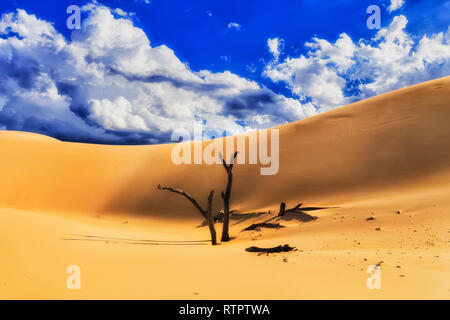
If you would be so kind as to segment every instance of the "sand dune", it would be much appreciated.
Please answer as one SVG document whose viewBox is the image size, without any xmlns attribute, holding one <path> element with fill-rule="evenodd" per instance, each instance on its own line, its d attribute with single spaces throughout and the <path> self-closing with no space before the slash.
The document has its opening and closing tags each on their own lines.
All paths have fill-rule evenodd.
<svg viewBox="0 0 450 320">
<path fill-rule="evenodd" d="M 281 201 L 287 201 L 288 207 L 302 201 L 305 205 L 340 207 L 314 212 L 320 219 L 306 223 L 295 220 L 281 221 L 287 228 L 250 233 L 240 231 L 262 217 L 253 217 L 243 222 L 233 221 L 231 231 L 236 240 L 213 248 L 200 240 L 208 239 L 208 228 L 195 228 L 202 222 L 198 213 L 184 198 L 155 189 L 158 184 L 176 186 L 190 192 L 204 204 L 210 189 L 221 190 L 226 182 L 225 170 L 219 165 L 174 165 L 170 158 L 173 145 L 137 146 L 105 146 L 62 142 L 40 135 L 7 131 L 0 132 L 0 258 L 0 298 L 259 298 L 282 299 L 319 298 L 450 298 L 450 253 L 450 197 L 450 76 L 382 95 L 280 127 L 280 162 L 278 175 L 262 176 L 258 165 L 236 165 L 231 207 L 242 212 L 265 210 L 276 211 Z M 272 246 L 285 243 L 295 246 L 300 250 L 292 253 L 260 256 L 243 251 L 249 245 Z M 382 261 L 382 290 L 367 290 L 366 267 Z M 81 290 L 67 290 L 65 269 L 72 264 L 80 265 L 83 277 Z M 221 202 L 217 195 L 214 205 L 216 210 L 221 210 Z M 372 215 L 376 220 L 366 221 Z"/>
</svg>

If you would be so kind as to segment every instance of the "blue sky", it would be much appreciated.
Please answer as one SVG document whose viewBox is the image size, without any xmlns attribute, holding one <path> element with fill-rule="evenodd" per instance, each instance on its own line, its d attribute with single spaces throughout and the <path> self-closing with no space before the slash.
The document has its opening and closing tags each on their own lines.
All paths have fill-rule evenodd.
<svg viewBox="0 0 450 320">
<path fill-rule="evenodd" d="M 0 128 L 8 130 L 23 130 L 47 134 L 63 140 L 100 143 L 137 144 L 168 142 L 173 131 L 181 127 L 191 130 L 194 121 L 202 121 L 208 127 L 233 133 L 271 126 L 300 119 L 384 92 L 449 74 L 449 43 L 450 1 L 393 0 L 399 7 L 389 11 L 390 1 L 321 1 L 317 0 L 295 1 L 264 0 L 256 1 L 182 1 L 171 0 L 101 1 L 25 1 L 3 0 L 0 5 L 0 13 L 16 13 L 8 18 L 2 17 L 3 31 L 0 22 L 0 66 L 4 90 L 0 92 Z M 84 5 L 81 23 L 90 22 L 74 35 L 66 26 L 66 9 L 71 4 Z M 381 8 L 381 30 L 366 28 L 367 7 L 374 4 Z M 35 29 L 32 24 L 39 24 L 44 33 L 35 34 L 23 29 Z M 271 38 L 276 48 L 276 53 L 267 46 Z M 130 24 L 123 24 L 118 20 L 128 20 Z M 46 24 L 54 26 L 54 30 L 48 30 Z M 24 10 L 22 15 L 17 14 L 19 8 Z M 15 36 L 22 44 L 12 41 Z M 63 49 L 58 41 L 66 42 Z"/>
</svg>

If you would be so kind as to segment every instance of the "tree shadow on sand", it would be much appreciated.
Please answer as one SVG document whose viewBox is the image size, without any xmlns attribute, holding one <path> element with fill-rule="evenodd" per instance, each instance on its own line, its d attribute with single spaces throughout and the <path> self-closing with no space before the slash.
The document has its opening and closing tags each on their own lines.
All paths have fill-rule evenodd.
<svg viewBox="0 0 450 320">
<path fill-rule="evenodd" d="M 68 241 L 80 241 L 97 242 L 101 242 L 109 244 L 120 244 L 143 245 L 176 245 L 180 246 L 195 245 L 207 245 L 212 240 L 161 240 L 139 239 L 122 238 L 112 237 L 106 237 L 90 235 L 75 234 L 71 234 L 72 238 L 64 238 L 61 240 Z"/>
<path fill-rule="evenodd" d="M 270 215 L 270 211 L 268 212 L 265 211 L 257 212 L 239 213 L 235 210 L 230 211 L 230 218 L 229 216 L 230 221 L 235 222 L 231 224 L 233 225 L 237 225 L 245 222 L 250 219 L 255 218 L 260 218 L 261 216 Z M 223 223 L 223 216 L 224 218 L 223 212 L 219 212 L 214 218 L 214 222 L 217 223 Z M 207 224 L 205 220 L 203 223 L 197 226 L 197 228 L 203 227 L 208 225 Z"/>
<path fill-rule="evenodd" d="M 316 220 L 318 217 L 308 214 L 308 212 L 336 208 L 338 207 L 304 207 L 300 204 L 290 209 L 286 209 L 283 203 L 280 206 L 280 212 L 276 215 L 270 211 L 239 213 L 235 210 L 230 212 L 230 221 L 234 221 L 233 226 L 241 224 L 251 219 L 269 218 L 258 223 L 254 223 L 242 230 L 243 231 L 250 231 L 259 230 L 263 228 L 274 229 L 284 228 L 285 226 L 281 225 L 280 222 L 285 221 L 291 221 L 295 220 L 302 223 L 310 222 Z M 214 218 L 214 222 L 223 223 L 223 212 L 219 212 Z M 206 220 L 200 225 L 196 227 L 199 228 L 207 226 Z"/>
<path fill-rule="evenodd" d="M 255 223 L 244 229 L 241 231 L 250 231 L 259 230 L 263 228 L 279 229 L 286 226 L 281 225 L 279 221 L 287 221 L 296 220 L 300 222 L 304 223 L 316 220 L 318 217 L 305 213 L 309 211 L 314 211 L 335 208 L 337 207 L 300 207 L 303 205 L 301 203 L 294 207 L 290 209 L 286 209 L 284 201 L 280 206 L 280 210 L 277 216 L 272 217 L 262 222 Z"/>
</svg>

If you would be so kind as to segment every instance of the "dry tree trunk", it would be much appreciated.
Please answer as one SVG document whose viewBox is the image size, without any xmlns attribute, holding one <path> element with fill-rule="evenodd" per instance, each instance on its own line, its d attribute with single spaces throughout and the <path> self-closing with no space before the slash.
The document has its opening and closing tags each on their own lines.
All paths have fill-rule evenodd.
<svg viewBox="0 0 450 320">
<path fill-rule="evenodd" d="M 286 204 L 285 202 L 281 202 L 280 207 L 279 216 L 284 216 L 285 212 Z"/>
<path fill-rule="evenodd" d="M 310 209 L 315 209 L 312 207 L 300 208 L 302 205 L 302 203 L 300 203 L 294 207 L 289 209 L 286 209 L 286 204 L 285 202 L 281 202 L 280 206 L 280 210 L 278 216 L 284 216 L 286 213 L 304 211 L 313 211 Z"/>
<path fill-rule="evenodd" d="M 222 190 L 221 194 L 224 204 L 224 208 L 223 227 L 221 241 L 226 242 L 230 241 L 229 232 L 229 226 L 230 206 L 229 201 L 230 201 L 232 182 L 232 171 L 235 159 L 238 153 L 239 152 L 235 152 L 230 160 L 230 164 L 227 164 L 220 154 L 220 158 L 227 173 L 228 178 L 226 190 L 224 193 Z"/>
<path fill-rule="evenodd" d="M 181 189 L 173 188 L 159 185 L 156 187 L 160 190 L 165 190 L 173 192 L 183 196 L 189 200 L 200 212 L 207 222 L 211 235 L 211 239 L 212 245 L 217 245 L 216 235 L 216 231 L 214 225 L 214 221 L 212 217 L 212 203 L 214 194 L 214 190 L 211 190 L 208 199 L 208 203 L 207 210 L 204 210 L 192 196 Z"/>
<path fill-rule="evenodd" d="M 216 231 L 214 225 L 214 220 L 212 216 L 212 203 L 214 194 L 214 190 L 211 190 L 208 199 L 208 205 L 206 213 L 207 218 L 206 219 L 210 231 L 211 237 L 212 245 L 216 245 L 217 244 L 216 235 Z"/>
</svg>

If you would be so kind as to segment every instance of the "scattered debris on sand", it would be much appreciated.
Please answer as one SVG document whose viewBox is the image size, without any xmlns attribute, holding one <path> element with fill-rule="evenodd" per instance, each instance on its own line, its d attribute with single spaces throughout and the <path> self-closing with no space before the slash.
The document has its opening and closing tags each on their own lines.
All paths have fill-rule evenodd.
<svg viewBox="0 0 450 320">
<path fill-rule="evenodd" d="M 373 217 L 368 217 L 370 218 L 366 218 L 366 222 L 367 221 L 377 220 Z"/>
</svg>

